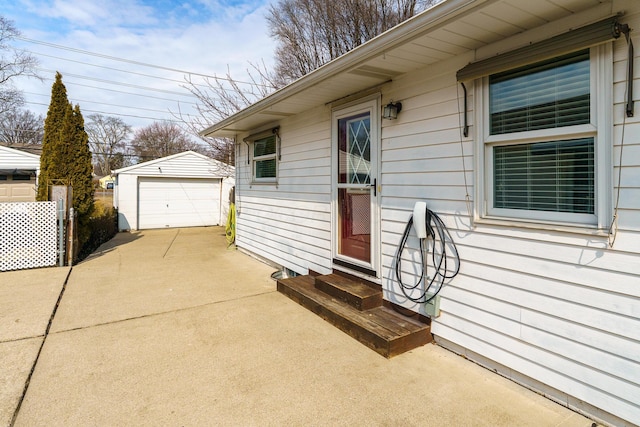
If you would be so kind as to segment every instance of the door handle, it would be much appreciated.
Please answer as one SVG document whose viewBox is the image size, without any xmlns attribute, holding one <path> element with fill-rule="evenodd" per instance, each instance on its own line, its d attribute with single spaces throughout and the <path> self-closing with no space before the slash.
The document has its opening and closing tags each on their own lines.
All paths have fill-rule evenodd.
<svg viewBox="0 0 640 427">
<path fill-rule="evenodd" d="M 374 178 L 373 183 L 369 185 L 372 187 L 373 187 L 374 195 L 374 197 L 377 197 L 377 178 Z"/>
</svg>

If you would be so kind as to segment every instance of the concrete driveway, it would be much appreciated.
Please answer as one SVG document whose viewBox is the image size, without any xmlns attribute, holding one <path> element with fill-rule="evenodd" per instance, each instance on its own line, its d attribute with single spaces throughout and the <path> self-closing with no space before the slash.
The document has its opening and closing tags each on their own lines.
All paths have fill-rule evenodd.
<svg viewBox="0 0 640 427">
<path fill-rule="evenodd" d="M 66 268 L 0 273 L 0 360 L 0 425 L 31 426 L 73 426 L 152 425 L 191 426 L 212 425 L 249 426 L 253 425 L 498 426 L 591 426 L 591 421 L 433 344 L 387 360 L 278 293 L 270 275 L 274 269 L 240 252 L 227 249 L 223 228 L 204 228 L 159 230 L 120 234 L 70 271 Z M 49 322 L 66 279 L 63 293 L 53 321 Z"/>
</svg>

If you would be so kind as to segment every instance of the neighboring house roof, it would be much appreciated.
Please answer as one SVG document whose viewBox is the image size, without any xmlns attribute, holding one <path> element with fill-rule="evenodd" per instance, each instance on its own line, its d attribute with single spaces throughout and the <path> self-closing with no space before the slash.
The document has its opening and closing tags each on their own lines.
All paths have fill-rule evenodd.
<svg viewBox="0 0 640 427">
<path fill-rule="evenodd" d="M 39 170 L 40 166 L 40 156 L 4 146 L 0 146 L 0 171 L 4 171 L 6 173 L 14 173 L 15 171 L 26 170 Z"/>
<path fill-rule="evenodd" d="M 586 25 L 613 15 L 611 3 L 602 3 L 596 0 L 565 2 L 562 8 L 552 3 L 527 0 L 446 0 L 415 16 L 328 63 L 263 99 L 202 131 L 202 136 L 233 137 L 238 133 L 253 131 L 272 124 L 285 117 L 297 114 L 318 106 L 327 104 L 376 89 L 400 75 L 433 65 L 433 72 L 453 75 L 452 70 L 438 70 L 436 63 L 453 57 L 464 56 L 471 62 L 499 55 L 503 40 L 509 39 L 510 50 L 514 49 L 513 43 L 523 46 L 566 32 L 577 25 Z M 535 34 L 529 33 L 529 29 L 536 29 Z M 563 20 L 567 20 L 567 25 L 563 25 Z"/>
<path fill-rule="evenodd" d="M 41 155 L 42 153 L 42 145 L 36 144 L 5 144 L 6 147 L 33 154 L 37 155 Z"/>
<path fill-rule="evenodd" d="M 204 165 L 208 168 L 207 171 L 210 175 L 218 177 L 226 177 L 234 175 L 234 167 L 201 154 L 191 151 L 186 151 L 181 153 L 164 157 L 141 163 L 113 171 L 112 175 L 115 176 L 125 173 L 130 173 L 134 174 L 138 171 L 147 171 L 151 168 L 157 167 L 160 173 L 167 176 L 171 176 L 171 172 L 168 173 L 162 172 L 162 165 L 171 163 L 189 161 L 194 161 L 194 167 L 201 167 Z M 184 175 L 181 171 L 178 175 L 182 176 Z"/>
</svg>

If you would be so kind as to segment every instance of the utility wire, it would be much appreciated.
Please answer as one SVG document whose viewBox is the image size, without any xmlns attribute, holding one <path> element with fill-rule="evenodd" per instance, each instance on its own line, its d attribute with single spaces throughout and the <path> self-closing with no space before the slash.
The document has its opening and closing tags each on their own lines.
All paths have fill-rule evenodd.
<svg viewBox="0 0 640 427">
<path fill-rule="evenodd" d="M 171 94 L 182 96 L 186 96 L 196 98 L 192 93 L 188 92 L 180 92 L 148 87 L 128 83 L 112 81 L 95 77 L 84 76 L 82 75 L 70 73 L 65 73 L 64 75 L 86 80 L 95 81 L 103 83 L 134 88 L 139 89 Z M 34 69 L 41 71 L 54 73 L 57 71 L 43 68 L 37 67 Z"/>
<path fill-rule="evenodd" d="M 89 112 L 113 116 L 119 116 L 137 118 L 144 119 L 148 119 L 156 121 L 160 121 L 178 123 L 184 123 L 180 120 L 169 119 L 165 119 L 154 117 L 143 116 L 130 114 L 108 112 L 96 110 L 81 108 L 82 113 Z M 27 104 L 43 106 L 49 106 L 49 103 L 42 103 L 26 101 L 25 103 Z M 171 112 L 166 112 L 169 114 Z"/>
<path fill-rule="evenodd" d="M 269 88 L 273 85 L 238 80 L 199 73 L 132 60 L 97 53 L 27 38 L 19 36 L 15 38 L 25 42 L 37 44 L 49 47 L 97 57 L 161 70 L 181 73 L 190 76 L 198 76 L 219 81 L 227 81 L 239 84 L 244 84 Z M 182 97 L 199 98 L 190 91 L 180 92 L 121 82 L 78 74 L 62 72 L 63 76 L 93 81 L 105 84 L 126 87 L 148 91 L 177 95 Z M 175 83 L 189 83 L 165 77 L 155 76 L 143 73 L 128 71 L 107 66 L 98 65 L 48 54 L 29 51 L 33 54 L 71 62 L 139 76 L 167 81 Z M 127 94 L 136 96 L 180 103 L 197 107 L 198 102 L 181 101 L 122 91 L 106 87 L 98 87 L 65 80 L 65 84 L 91 88 L 101 90 Z M 182 124 L 183 120 L 165 119 L 159 119 L 141 115 L 103 112 L 104 111 L 82 109 L 84 111 L 117 116 L 156 120 L 162 120 Z M 121 108 L 135 108 L 126 106 L 82 100 L 82 102 L 88 102 Z M 52 73 L 56 71 L 38 67 L 35 69 L 45 72 Z M 162 112 L 157 110 L 142 108 L 137 109 L 152 112 Z M 39 105 L 48 105 L 36 102 L 26 102 L 26 104 Z M 199 117 L 191 114 L 184 114 L 187 118 Z M 190 83 L 195 86 L 209 87 L 207 85 Z M 167 114 L 174 114 L 169 110 Z"/>
<path fill-rule="evenodd" d="M 179 80 L 165 77 L 156 76 L 148 74 L 115 68 L 107 66 L 89 63 L 82 61 L 75 60 L 46 54 L 32 51 L 26 49 L 25 51 L 34 55 L 42 56 L 46 57 L 74 63 L 81 64 L 87 66 L 125 73 L 129 75 L 135 75 L 150 78 L 172 82 L 182 84 L 187 83 L 183 80 Z M 205 84 L 201 84 L 191 83 L 195 86 L 207 87 L 209 86 Z"/>
<path fill-rule="evenodd" d="M 124 108 L 134 109 L 139 110 L 153 112 L 166 113 L 170 111 L 145 108 L 136 106 L 115 104 L 102 102 L 98 102 L 90 100 L 77 99 L 73 99 L 74 103 L 85 103 L 96 104 L 115 107 Z M 39 96 L 47 96 L 47 95 L 30 92 L 25 92 L 23 93 Z"/>
<path fill-rule="evenodd" d="M 191 102 L 167 98 L 156 97 L 156 96 L 137 93 L 132 92 L 122 91 L 115 89 L 89 85 L 78 83 L 73 81 L 65 80 L 65 85 L 70 85 L 84 87 L 92 89 L 96 89 L 105 91 L 141 97 L 145 98 L 154 99 L 165 101 L 169 101 L 183 104 L 192 105 L 199 105 L 195 102 Z M 31 92 L 23 92 L 41 96 L 45 96 L 49 97 L 49 94 L 38 94 Z M 54 79 L 49 79 L 52 81 Z"/>
<path fill-rule="evenodd" d="M 30 43 L 38 44 L 50 47 L 102 58 L 147 67 L 181 73 L 186 75 L 203 77 L 209 79 L 221 80 L 244 84 L 255 85 L 274 89 L 272 85 L 268 85 L 231 79 L 222 77 L 189 71 L 163 66 L 156 65 L 148 63 L 102 54 L 83 50 L 66 46 L 58 45 L 53 43 L 35 40 L 20 36 L 16 36 L 15 39 Z"/>
</svg>

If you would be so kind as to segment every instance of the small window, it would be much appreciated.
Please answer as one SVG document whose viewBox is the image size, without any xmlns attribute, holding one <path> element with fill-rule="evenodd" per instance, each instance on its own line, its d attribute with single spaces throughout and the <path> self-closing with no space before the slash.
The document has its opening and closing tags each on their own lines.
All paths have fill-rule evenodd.
<svg viewBox="0 0 640 427">
<path fill-rule="evenodd" d="M 275 181 L 277 177 L 277 159 L 276 155 L 277 149 L 277 144 L 276 135 L 272 135 L 252 141 L 253 142 L 253 177 L 255 181 Z"/>
<path fill-rule="evenodd" d="M 8 180 L 8 176 L 6 175 L 1 175 L 0 173 L 0 181 L 6 181 Z"/>
<path fill-rule="evenodd" d="M 15 181 L 29 181 L 31 180 L 31 176 L 29 175 L 17 174 L 13 174 L 12 176 L 12 180 Z"/>
<path fill-rule="evenodd" d="M 606 169 L 595 165 L 606 165 L 603 145 L 608 143 L 605 120 L 598 122 L 597 118 L 606 117 L 605 109 L 612 107 L 595 99 L 609 100 L 611 82 L 605 82 L 605 73 L 598 73 L 598 63 L 608 56 L 595 49 L 587 49 L 545 61 L 491 75 L 486 78 L 483 93 L 485 97 L 484 151 L 485 155 L 485 187 L 481 190 L 487 203 L 483 216 L 499 217 L 594 225 L 598 224 L 598 216 L 607 210 L 602 205 L 604 198 L 598 200 L 598 189 L 606 184 Z"/>
</svg>

